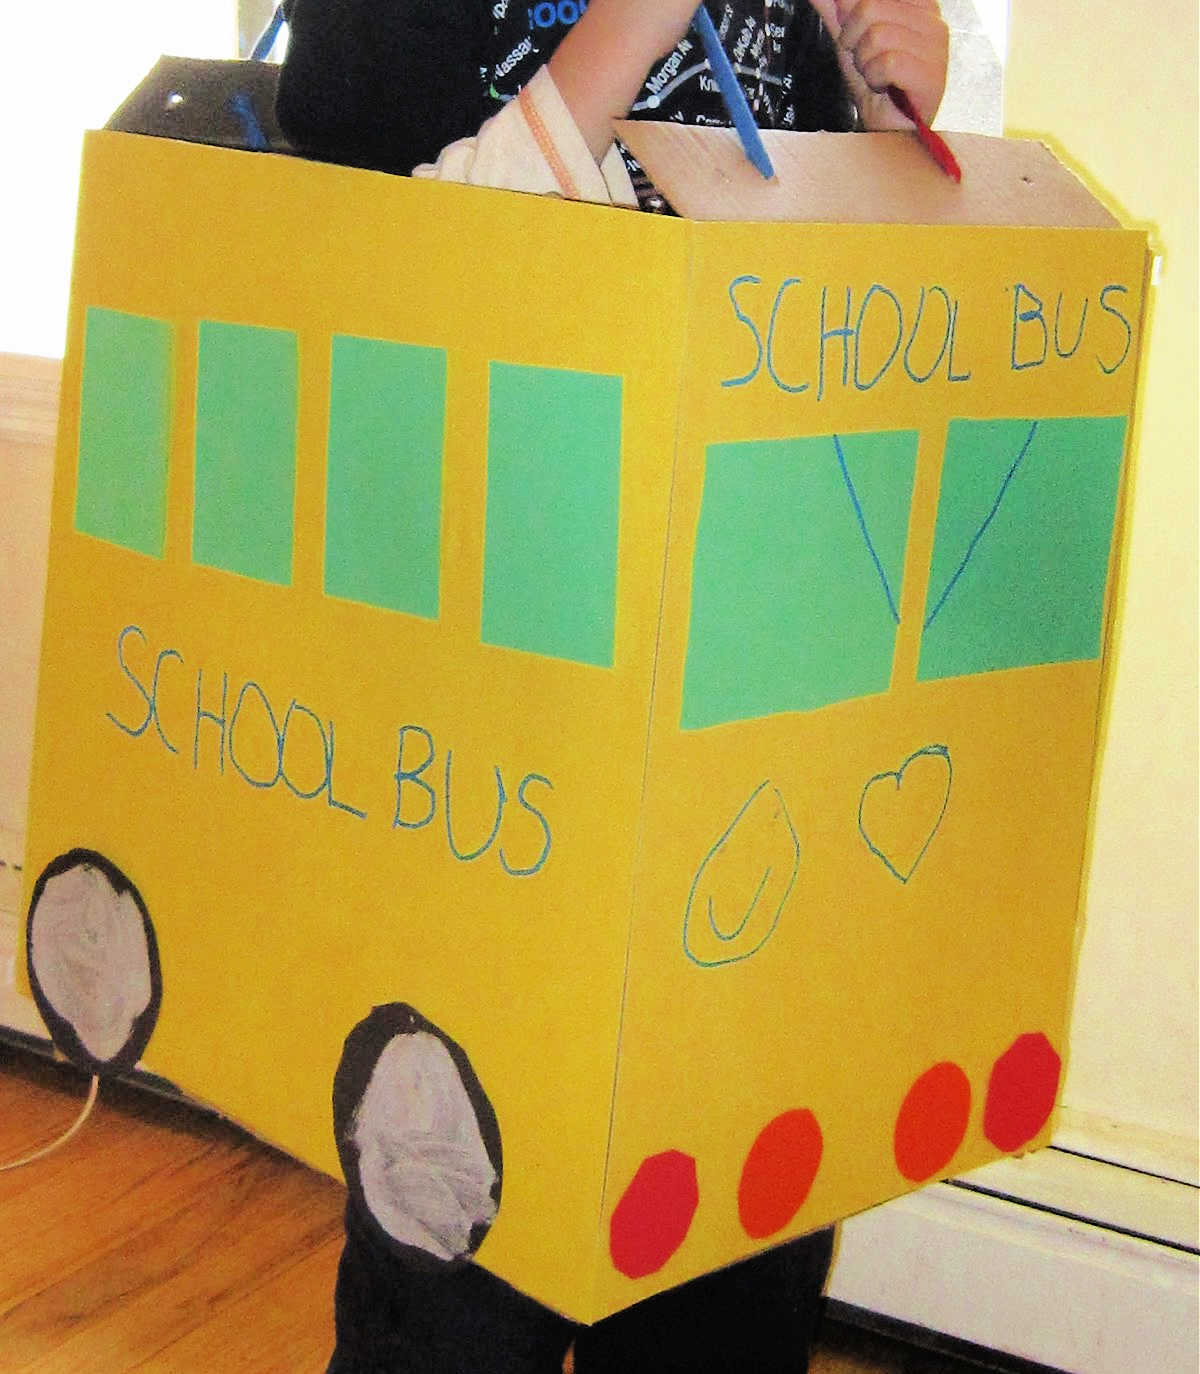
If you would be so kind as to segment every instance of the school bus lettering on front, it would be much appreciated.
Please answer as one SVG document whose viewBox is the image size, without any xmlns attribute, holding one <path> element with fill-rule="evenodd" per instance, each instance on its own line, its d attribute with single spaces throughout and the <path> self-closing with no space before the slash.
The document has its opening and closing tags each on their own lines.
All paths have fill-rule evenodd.
<svg viewBox="0 0 1200 1374">
<path fill-rule="evenodd" d="M 1112 281 L 1064 302 L 1065 293 L 1046 283 L 1012 282 L 1010 318 L 993 322 L 1005 326 L 969 339 L 960 338 L 960 293 L 939 283 L 920 284 L 915 297 L 877 280 L 858 295 L 849 284 L 839 288 L 802 274 L 784 277 L 776 286 L 749 272 L 733 278 L 726 287 L 729 310 L 748 338 L 738 347 L 749 369 L 721 379 L 722 387 L 736 388 L 767 381 L 781 392 L 819 402 L 849 389 L 868 393 L 894 371 L 920 387 L 937 377 L 952 385 L 973 381 L 972 351 L 995 339 L 1008 345 L 1007 365 L 1013 373 L 1072 362 L 1087 339 L 1091 365 L 1109 377 L 1125 365 L 1133 351 L 1135 323 L 1125 301 L 1129 287 Z M 1100 312 L 1088 312 L 1094 300 Z"/>
<path fill-rule="evenodd" d="M 746 329 L 752 342 L 753 360 L 747 372 L 722 379 L 722 387 L 737 388 L 757 382 L 764 369 L 771 384 L 781 392 L 822 401 L 829 395 L 851 388 L 868 393 L 886 377 L 898 362 L 909 382 L 922 386 L 940 372 L 948 384 L 970 383 L 973 372 L 958 356 L 960 299 L 941 284 L 921 285 L 916 299 L 904 299 L 885 283 L 873 282 L 857 300 L 850 285 L 838 290 L 802 276 L 786 276 L 772 294 L 759 275 L 743 274 L 728 283 L 728 301 L 735 319 Z M 759 327 L 764 313 L 769 322 Z"/>
</svg>

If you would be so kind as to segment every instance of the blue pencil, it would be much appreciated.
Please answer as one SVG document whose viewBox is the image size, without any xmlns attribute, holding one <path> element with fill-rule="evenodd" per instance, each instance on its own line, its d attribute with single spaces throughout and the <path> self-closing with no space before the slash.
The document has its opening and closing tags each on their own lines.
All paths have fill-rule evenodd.
<svg viewBox="0 0 1200 1374">
<path fill-rule="evenodd" d="M 708 62 L 727 110 L 748 159 L 764 178 L 769 180 L 774 177 L 774 170 L 742 88 L 724 51 L 712 20 L 702 2 L 694 15 L 694 23 L 700 35 Z"/>
</svg>

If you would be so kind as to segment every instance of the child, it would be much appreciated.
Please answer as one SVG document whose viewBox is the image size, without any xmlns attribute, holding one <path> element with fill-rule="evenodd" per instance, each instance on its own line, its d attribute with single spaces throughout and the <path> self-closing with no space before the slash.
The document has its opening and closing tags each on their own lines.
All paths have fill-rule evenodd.
<svg viewBox="0 0 1200 1374">
<path fill-rule="evenodd" d="M 719 97 L 702 89 L 699 38 L 685 38 L 695 6 L 686 0 L 578 0 L 532 5 L 520 0 L 442 0 L 433 10 L 415 0 L 288 0 L 291 37 L 279 87 L 279 121 L 298 149 L 315 156 L 385 170 L 648 208 L 661 208 L 633 162 L 614 145 L 611 124 L 618 117 L 674 119 L 689 123 L 727 123 Z M 804 130 L 887 129 L 909 127 L 886 94 L 888 85 L 900 86 L 927 121 L 935 114 L 945 86 L 948 33 L 933 0 L 710 0 L 710 9 L 735 62 L 757 121 L 761 127 Z"/>
<path fill-rule="evenodd" d="M 667 208 L 632 158 L 613 141 L 612 120 L 626 116 L 725 124 L 719 97 L 701 88 L 700 39 L 687 35 L 696 0 L 586 0 L 534 5 L 518 0 L 289 0 L 290 42 L 279 90 L 279 121 L 298 149 L 319 157 L 385 170 L 660 210 Z M 364 1207 L 361 1181 L 352 1178 L 336 1298 L 337 1345 L 328 1374 L 557 1374 L 573 1342 L 576 1374 L 705 1374 L 768 1374 L 803 1371 L 832 1251 L 832 1231 L 821 1231 L 670 1291 L 588 1328 L 577 1328 L 472 1263 L 441 1264 L 390 1245 Z M 761 127 L 793 129 L 905 128 L 907 123 L 886 94 L 889 84 L 901 87 L 928 121 L 940 103 L 947 72 L 947 31 L 933 0 L 727 0 L 708 4 Z"/>
</svg>

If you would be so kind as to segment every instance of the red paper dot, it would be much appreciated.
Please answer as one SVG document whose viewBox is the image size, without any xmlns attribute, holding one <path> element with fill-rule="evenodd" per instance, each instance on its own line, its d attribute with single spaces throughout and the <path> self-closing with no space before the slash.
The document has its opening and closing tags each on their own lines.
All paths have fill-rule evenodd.
<svg viewBox="0 0 1200 1374">
<path fill-rule="evenodd" d="M 640 1278 L 656 1272 L 668 1261 L 685 1239 L 698 1205 L 698 1188 L 695 1158 L 678 1151 L 666 1151 L 644 1160 L 616 1206 L 610 1222 L 610 1253 L 615 1268 L 627 1277 Z"/>
<path fill-rule="evenodd" d="M 792 1220 L 808 1196 L 819 1167 L 823 1148 L 822 1135 L 815 1116 L 809 1110 L 792 1110 L 773 1119 L 759 1134 L 747 1155 L 738 1189 L 739 1216 L 743 1227 L 750 1237 L 760 1239 L 778 1232 Z"/>
<path fill-rule="evenodd" d="M 1048 1119 L 1055 1103 L 1061 1071 L 1061 1060 L 1044 1034 L 1038 1033 L 1021 1035 L 995 1063 L 989 1082 L 984 1115 L 984 1132 L 987 1139 L 1003 1151 L 1010 1152 L 1020 1149 L 1037 1135 Z"/>
<path fill-rule="evenodd" d="M 899 1111 L 894 1131 L 894 1151 L 897 1165 L 903 1177 L 914 1182 L 923 1182 L 945 1169 L 957 1151 L 966 1133 L 971 1105 L 971 1088 L 965 1072 L 953 1062 L 942 1062 L 929 1069 L 913 1083 Z"/>
</svg>

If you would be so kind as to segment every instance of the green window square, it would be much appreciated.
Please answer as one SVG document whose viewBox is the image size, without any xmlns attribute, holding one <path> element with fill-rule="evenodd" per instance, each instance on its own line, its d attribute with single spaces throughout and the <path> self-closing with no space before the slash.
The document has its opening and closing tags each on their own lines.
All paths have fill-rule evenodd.
<svg viewBox="0 0 1200 1374">
<path fill-rule="evenodd" d="M 618 376 L 495 363 L 491 364 L 490 379 L 482 638 L 487 643 L 599 666 L 612 666 L 614 646 L 621 466 L 622 384 Z"/>
<path fill-rule="evenodd" d="M 888 690 L 894 653 L 917 449 L 916 432 L 889 432 L 719 444 L 709 446 L 693 562 L 691 614 L 685 668 L 681 729 L 695 729 L 790 711 L 805 711 Z"/>
<path fill-rule="evenodd" d="M 928 680 L 1041 664 L 1091 659 L 1100 653 L 1105 597 L 1126 429 L 1124 416 L 953 421 L 949 428 L 941 483 L 918 674 Z"/>
<path fill-rule="evenodd" d="M 86 313 L 74 527 L 81 532 L 150 556 L 162 557 L 165 543 L 168 459 L 171 421 L 172 329 L 166 321 L 91 306 Z"/>
<path fill-rule="evenodd" d="M 297 385 L 297 342 L 293 332 L 252 326 L 205 321 L 200 324 L 195 450 L 195 493 L 193 560 L 199 564 L 282 585 L 290 585 L 295 492 Z"/>
<path fill-rule="evenodd" d="M 325 592 L 382 608 L 433 618 L 438 616 L 442 482 L 446 397 L 446 357 L 444 349 L 341 336 L 333 340 L 328 455 L 325 562 Z"/>
</svg>

